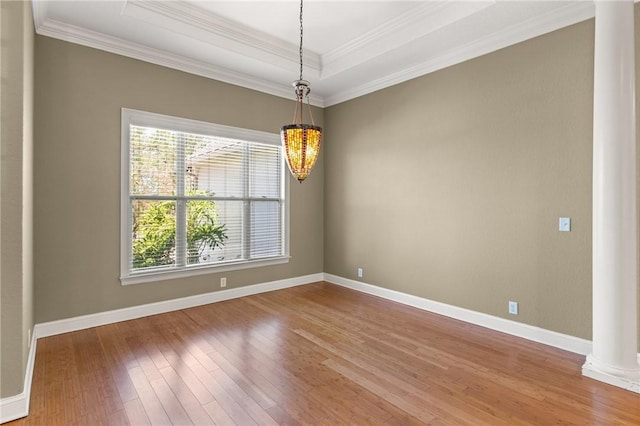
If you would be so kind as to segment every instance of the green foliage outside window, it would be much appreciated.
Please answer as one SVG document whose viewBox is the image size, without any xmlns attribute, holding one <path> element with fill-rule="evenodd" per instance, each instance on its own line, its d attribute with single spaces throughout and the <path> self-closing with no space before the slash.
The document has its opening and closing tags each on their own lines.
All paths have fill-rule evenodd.
<svg viewBox="0 0 640 426">
<path fill-rule="evenodd" d="M 131 126 L 131 193 L 139 195 L 158 195 L 171 196 L 178 193 L 178 144 L 184 147 L 183 160 L 198 156 L 198 152 L 207 146 L 204 136 L 192 134 L 182 134 L 168 130 Z M 172 265 L 176 264 L 176 200 L 151 200 L 137 199 L 133 204 L 132 267 L 136 269 Z M 195 264 L 205 260 L 205 253 L 219 247 L 223 247 L 228 238 L 226 226 L 219 223 L 215 201 L 196 199 L 186 201 L 186 264 Z M 197 176 L 190 165 L 186 165 L 183 186 L 187 196 L 211 196 L 208 192 L 197 189 Z"/>
<path fill-rule="evenodd" d="M 148 202 L 147 204 L 139 215 L 134 216 L 133 264 L 134 269 L 174 264 L 174 255 L 176 227 L 175 220 L 175 202 L 171 201 Z"/>
<path fill-rule="evenodd" d="M 188 264 L 199 263 L 200 257 L 206 249 L 213 249 L 224 246 L 224 242 L 228 239 L 226 232 L 226 225 L 222 224 L 217 224 L 217 215 L 214 201 L 202 200 L 188 201 L 187 210 L 187 246 Z"/>
<path fill-rule="evenodd" d="M 146 203 L 139 213 L 134 215 L 133 265 L 135 269 L 175 264 L 176 230 L 175 210 L 176 201 L 152 201 Z M 205 250 L 223 246 L 227 239 L 226 226 L 218 223 L 215 202 L 208 200 L 193 200 L 187 202 L 187 264 L 199 263 L 201 256 Z"/>
</svg>

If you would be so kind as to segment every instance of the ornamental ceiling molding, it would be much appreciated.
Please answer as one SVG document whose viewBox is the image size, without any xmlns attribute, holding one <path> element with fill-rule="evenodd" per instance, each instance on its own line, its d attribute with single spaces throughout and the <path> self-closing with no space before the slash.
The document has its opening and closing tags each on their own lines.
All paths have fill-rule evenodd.
<svg viewBox="0 0 640 426">
<path fill-rule="evenodd" d="M 129 0 L 124 5 L 123 14 L 198 40 L 251 58 L 287 70 L 297 63 L 297 46 L 229 20 L 190 3 L 141 0 Z M 321 55 L 306 50 L 304 60 L 314 81 L 339 77 L 356 66 L 406 44 L 424 37 L 447 25 L 490 7 L 494 1 L 453 3 L 439 2 L 424 2 L 341 46 Z M 349 86 L 321 96 L 316 92 L 311 98 L 311 104 L 321 107 L 331 106 L 474 58 L 593 17 L 595 9 L 592 1 L 575 1 L 542 15 L 538 15 L 517 24 L 505 27 L 486 36 L 455 47 L 443 54 L 376 78 L 364 78 Z M 167 67 L 288 99 L 292 96 L 290 85 L 248 73 L 152 47 L 47 17 L 47 2 L 33 1 L 34 21 L 37 34 L 47 36 Z"/>
<path fill-rule="evenodd" d="M 579 1 L 545 15 L 532 18 L 525 22 L 505 28 L 501 31 L 490 34 L 473 42 L 459 47 L 450 51 L 443 55 L 378 79 L 368 82 L 336 94 L 324 97 L 324 105 L 334 105 L 352 99 L 449 67 L 521 42 L 594 17 L 595 7 L 592 2 L 584 1 Z"/>
<path fill-rule="evenodd" d="M 37 34 L 104 51 L 201 76 L 284 98 L 291 98 L 291 90 L 290 85 L 277 84 L 265 79 L 260 79 L 255 76 L 241 73 L 237 71 L 214 65 L 203 61 L 199 61 L 183 56 L 174 54 L 158 49 L 153 48 L 126 40 L 47 18 L 36 30 Z M 311 103 L 316 106 L 325 107 L 320 103 Z"/>
<path fill-rule="evenodd" d="M 260 32 L 185 1 L 167 1 L 127 0 L 122 11 L 122 15 L 132 17 L 185 36 L 216 46 L 222 46 L 227 50 L 263 61 L 287 70 L 298 64 L 298 48 L 296 44 L 283 41 L 264 32 Z M 308 51 L 304 59 L 308 67 L 319 73 L 321 60 L 318 54 Z"/>
</svg>

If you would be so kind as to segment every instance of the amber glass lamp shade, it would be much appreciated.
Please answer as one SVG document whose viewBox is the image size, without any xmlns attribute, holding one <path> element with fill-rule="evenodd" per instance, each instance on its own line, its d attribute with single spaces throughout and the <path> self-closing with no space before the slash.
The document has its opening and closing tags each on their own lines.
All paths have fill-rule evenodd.
<svg viewBox="0 0 640 426">
<path fill-rule="evenodd" d="M 310 91 L 309 82 L 305 80 L 297 80 L 292 83 L 295 89 L 297 101 L 292 124 L 285 125 L 281 127 L 281 140 L 288 166 L 293 176 L 300 182 L 304 181 L 308 177 L 318 158 L 322 136 L 322 128 L 315 125 L 312 114 L 310 104 L 307 105 L 310 119 L 312 124 L 303 124 L 303 102 L 304 98 L 308 98 Z"/>
<path fill-rule="evenodd" d="M 320 149 L 322 130 L 319 126 L 304 124 L 289 124 L 281 127 L 281 138 L 288 166 L 294 177 L 300 182 L 304 181 L 309 175 L 317 160 Z"/>
<path fill-rule="evenodd" d="M 291 173 L 301 184 L 309 175 L 317 160 L 320 148 L 322 133 L 321 127 L 315 125 L 312 114 L 311 107 L 309 100 L 310 85 L 309 81 L 303 79 L 303 0 L 300 0 L 300 43 L 299 47 L 300 65 L 300 78 L 292 83 L 295 89 L 296 99 L 296 106 L 293 117 L 293 124 L 285 125 L 281 127 L 281 138 L 285 157 Z M 311 124 L 303 124 L 303 102 L 306 97 Z"/>
</svg>

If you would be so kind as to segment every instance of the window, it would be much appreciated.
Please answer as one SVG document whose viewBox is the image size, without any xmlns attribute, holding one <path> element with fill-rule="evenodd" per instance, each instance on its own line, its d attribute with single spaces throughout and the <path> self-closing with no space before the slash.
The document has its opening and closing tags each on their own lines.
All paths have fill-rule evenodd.
<svg viewBox="0 0 640 426">
<path fill-rule="evenodd" d="M 121 282 L 127 284 L 288 262 L 288 202 L 284 163 L 278 134 L 265 133 L 127 109 L 122 109 L 122 161 Z"/>
</svg>

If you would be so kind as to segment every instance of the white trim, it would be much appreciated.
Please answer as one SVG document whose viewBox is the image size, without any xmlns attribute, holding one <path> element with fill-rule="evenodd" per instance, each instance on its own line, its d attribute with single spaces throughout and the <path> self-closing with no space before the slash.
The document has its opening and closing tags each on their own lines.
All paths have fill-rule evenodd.
<svg viewBox="0 0 640 426">
<path fill-rule="evenodd" d="M 354 39 L 326 53 L 321 56 L 322 62 L 321 76 L 323 80 L 354 68 L 396 49 L 400 49 L 414 41 L 426 36 L 495 4 L 495 0 L 488 1 L 454 2 L 426 2 L 420 3 L 394 18 L 389 20 Z"/>
<path fill-rule="evenodd" d="M 525 324 L 466 309 L 416 296 L 325 273 L 324 280 L 328 282 L 417 308 L 484 327 L 494 330 L 583 355 L 587 355 L 591 350 L 591 341 Z"/>
<path fill-rule="evenodd" d="M 279 97 L 293 100 L 291 84 L 276 83 L 262 78 L 208 63 L 129 41 L 48 18 L 43 21 L 39 17 L 36 21 L 36 33 L 42 35 L 116 54 L 154 64 L 209 78 L 226 83 L 254 90 Z M 310 103 L 315 106 L 321 107 L 325 106 L 319 96 L 310 97 Z"/>
<path fill-rule="evenodd" d="M 486 54 L 585 20 L 593 18 L 595 9 L 593 1 L 575 1 L 562 8 L 488 35 L 433 59 L 360 85 L 351 85 L 350 89 L 311 97 L 311 104 L 320 107 L 328 107 Z M 293 100 L 291 86 L 190 58 L 180 54 L 171 53 L 45 17 L 47 13 L 46 2 L 33 1 L 35 33 L 190 73 L 284 98 Z M 129 5 L 140 10 L 154 8 L 143 13 L 156 16 L 150 20 L 166 19 L 167 7 L 179 15 L 176 19 L 185 31 L 195 31 L 184 24 L 196 24 L 203 31 L 214 32 L 217 37 L 230 39 L 235 51 L 245 52 L 254 49 L 253 42 L 260 38 L 260 34 L 252 34 L 250 30 L 235 31 L 233 35 L 224 34 L 225 19 L 195 8 L 138 1 Z M 333 50 L 316 59 L 317 55 L 309 53 L 305 54 L 305 61 L 313 72 L 319 72 L 323 80 L 346 67 L 355 65 L 354 55 L 367 54 L 359 59 L 361 67 L 373 53 L 365 48 L 375 41 L 376 30 L 386 34 L 399 22 L 392 21 L 361 38 Z M 291 55 L 283 50 L 288 43 L 274 44 L 272 40 L 258 40 L 263 49 L 257 49 L 258 57 L 270 56 L 267 61 L 281 67 L 291 63 Z M 419 18 L 424 11 L 421 7 L 429 10 L 428 4 L 413 10 Z M 410 15 L 399 18 L 414 23 L 415 17 Z M 443 11 L 452 14 L 448 19 L 455 20 L 457 11 Z M 389 44 L 395 42 L 387 37 L 384 41 Z M 215 22 L 216 28 L 207 27 Z M 195 38 L 203 39 L 202 33 Z M 418 32 L 426 30 L 419 28 Z"/>
<path fill-rule="evenodd" d="M 338 70 L 326 70 L 332 66 L 342 71 L 355 64 L 359 64 L 383 53 L 379 50 L 372 50 L 371 47 L 382 44 L 387 44 L 391 46 L 388 50 L 399 47 L 424 35 L 435 31 L 445 25 L 434 28 L 425 23 L 426 19 L 451 7 L 453 4 L 425 2 L 411 8 L 397 16 L 345 43 L 323 54 L 322 59 L 323 70 L 321 70 L 323 78 L 336 74 Z M 362 50 L 368 50 L 365 60 L 349 60 L 351 56 L 362 54 Z M 397 34 L 407 30 L 412 31 L 407 40 L 400 39 Z M 350 64 L 339 67 L 333 65 L 339 62 L 350 62 Z M 439 22 L 436 18 L 434 21 Z"/>
<path fill-rule="evenodd" d="M 224 138 L 255 142 L 280 146 L 281 142 L 279 133 L 275 133 L 237 127 L 180 117 L 172 116 L 128 108 L 121 108 L 121 118 L 123 125 L 124 123 L 142 126 L 153 126 L 172 130 Z"/>
<path fill-rule="evenodd" d="M 29 412 L 29 408 L 32 382 L 35 360 L 37 337 L 34 329 L 32 336 L 26 367 L 23 391 L 17 395 L 0 399 L 0 423 L 4 423 L 27 416 Z"/>
<path fill-rule="evenodd" d="M 590 378 L 596 380 L 637 393 L 640 393 L 640 378 L 632 378 L 624 377 L 624 372 L 620 372 L 623 374 L 613 374 L 606 370 L 606 366 L 603 370 L 601 363 L 590 354 L 588 354 L 585 363 L 582 368 L 582 375 Z M 638 364 L 640 364 L 640 354 L 638 354 Z M 637 368 L 632 371 L 637 375 Z"/>
<path fill-rule="evenodd" d="M 215 273 L 219 273 L 237 270 L 242 270 L 288 263 L 291 257 L 288 255 L 261 260 L 254 260 L 228 263 L 220 265 L 209 265 L 189 267 L 176 270 L 157 270 L 147 273 L 133 273 L 127 276 L 121 276 L 120 281 L 123 286 L 172 279 L 176 279 Z M 124 263 L 128 260 L 124 258 Z"/>
<path fill-rule="evenodd" d="M 29 412 L 29 406 L 35 359 L 37 339 L 138 318 L 184 309 L 242 297 L 323 281 L 324 273 L 317 273 L 304 276 L 296 277 L 203 294 L 109 311 L 37 324 L 33 328 L 32 338 L 25 376 L 23 392 L 17 395 L 0 399 L 0 424 L 27 416 Z"/>
<path fill-rule="evenodd" d="M 129 0 L 124 5 L 121 14 L 137 19 L 185 36 L 216 46 L 224 46 L 224 49 L 244 56 L 260 58 L 269 63 L 283 69 L 290 69 L 292 65 L 299 65 L 298 44 L 284 41 L 274 36 L 253 29 L 236 21 L 231 20 L 210 11 L 188 2 L 154 2 L 135 0 Z M 304 54 L 304 62 L 307 67 L 319 73 L 321 65 L 321 60 L 319 54 L 306 50 Z"/>
<path fill-rule="evenodd" d="M 328 107 L 428 74 L 490 53 L 524 41 L 594 17 L 595 9 L 594 3 L 586 1 L 571 2 L 566 6 L 540 17 L 536 17 L 516 25 L 510 26 L 447 52 L 440 56 L 385 76 L 324 97 L 321 102 Z"/>
<path fill-rule="evenodd" d="M 341 286 L 427 311 L 436 313 L 477 325 L 576 353 L 586 355 L 591 352 L 591 341 L 488 315 L 396 291 L 326 273 L 317 273 L 308 275 L 181 298 L 43 323 L 34 326 L 25 376 L 25 383 L 23 393 L 17 395 L 0 399 L 0 423 L 11 421 L 28 415 L 37 339 L 65 333 L 188 308 L 322 281 L 326 281 Z M 638 384 L 624 386 L 617 377 L 616 383 L 612 383 L 611 377 L 588 368 L 588 358 L 583 369 L 583 375 L 638 393 Z M 640 364 L 640 353 L 637 358 Z"/>
<path fill-rule="evenodd" d="M 129 267 L 132 256 L 131 245 L 132 214 L 130 208 L 130 172 L 129 167 L 130 125 L 162 128 L 180 132 L 195 133 L 216 137 L 257 143 L 279 147 L 281 143 L 279 134 L 219 124 L 121 107 L 121 193 L 120 218 L 121 222 L 120 249 L 120 280 L 122 285 L 127 285 L 180 278 L 288 263 L 290 258 L 289 252 L 290 242 L 289 214 L 290 194 L 288 174 L 283 155 L 280 160 L 282 172 L 280 178 L 281 198 L 274 198 L 273 201 L 284 202 L 282 213 L 283 230 L 282 241 L 282 254 L 268 258 L 229 261 L 224 263 L 195 265 L 187 266 L 183 265 L 172 268 L 149 268 L 144 271 L 131 271 Z"/>
<path fill-rule="evenodd" d="M 308 275 L 280 280 L 213 292 L 164 301 L 103 312 L 37 324 L 33 329 L 38 338 L 45 337 L 129 320 L 213 303 L 262 293 L 322 281 L 324 276 L 322 273 Z"/>
</svg>

